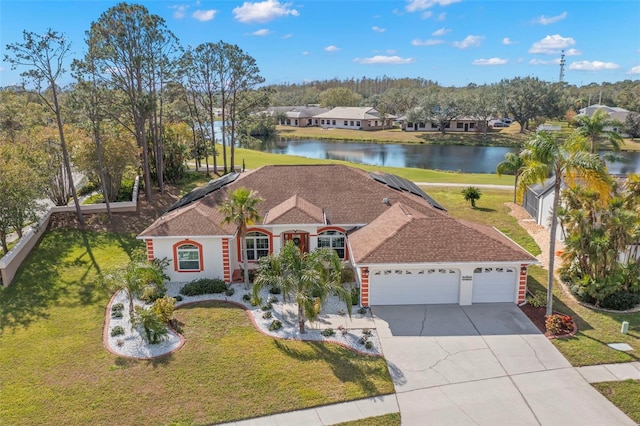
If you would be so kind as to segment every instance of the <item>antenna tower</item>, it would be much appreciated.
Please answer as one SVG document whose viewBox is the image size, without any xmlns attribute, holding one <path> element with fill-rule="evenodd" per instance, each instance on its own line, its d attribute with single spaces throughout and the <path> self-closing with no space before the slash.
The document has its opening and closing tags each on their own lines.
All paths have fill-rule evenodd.
<svg viewBox="0 0 640 426">
<path fill-rule="evenodd" d="M 564 71 L 565 63 L 566 63 L 564 50 L 562 50 L 560 61 L 560 67 L 559 82 L 563 82 L 564 76 Z"/>
</svg>

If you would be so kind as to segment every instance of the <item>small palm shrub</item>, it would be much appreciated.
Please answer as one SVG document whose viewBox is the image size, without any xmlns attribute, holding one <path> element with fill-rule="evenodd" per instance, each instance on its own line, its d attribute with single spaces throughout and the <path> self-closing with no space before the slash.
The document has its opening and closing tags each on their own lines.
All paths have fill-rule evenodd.
<svg viewBox="0 0 640 426">
<path fill-rule="evenodd" d="M 263 319 L 271 319 L 273 315 L 271 311 L 266 311 L 268 312 L 264 312 L 262 316 Z"/>
<path fill-rule="evenodd" d="M 464 197 L 465 201 L 466 201 L 470 202 L 472 207 L 475 208 L 476 206 L 476 201 L 480 199 L 481 195 L 482 195 L 480 189 L 476 188 L 477 187 L 469 186 L 471 187 L 464 188 L 461 192 Z"/>
<path fill-rule="evenodd" d="M 163 340 L 168 333 L 167 324 L 151 309 L 147 310 L 140 306 L 136 306 L 135 309 L 136 314 L 135 317 L 135 324 L 139 324 L 143 327 L 146 339 L 151 344 L 156 344 Z"/>
<path fill-rule="evenodd" d="M 533 307 L 538 308 L 542 307 L 546 307 L 547 303 L 547 296 L 545 293 L 541 292 L 537 292 L 532 296 L 527 296 L 526 298 L 526 302 Z"/>
<path fill-rule="evenodd" d="M 226 292 L 227 288 L 226 284 L 223 280 L 216 278 L 217 279 L 202 278 L 190 282 L 186 284 L 181 288 L 180 293 L 186 296 L 193 296 L 207 294 L 215 294 L 222 293 Z"/>
</svg>

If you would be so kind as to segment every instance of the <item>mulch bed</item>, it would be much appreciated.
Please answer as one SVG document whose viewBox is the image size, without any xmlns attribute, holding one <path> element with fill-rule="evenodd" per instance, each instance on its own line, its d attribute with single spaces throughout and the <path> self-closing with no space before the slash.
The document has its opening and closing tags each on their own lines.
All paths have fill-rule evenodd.
<svg viewBox="0 0 640 426">
<path fill-rule="evenodd" d="M 577 326 L 573 320 L 573 330 L 567 330 L 564 332 L 556 335 L 552 335 L 551 333 L 547 332 L 545 324 L 546 311 L 546 307 L 534 307 L 528 304 L 525 304 L 519 307 L 525 315 L 530 319 L 537 328 L 549 338 L 564 338 L 573 336 L 577 331 Z"/>
</svg>

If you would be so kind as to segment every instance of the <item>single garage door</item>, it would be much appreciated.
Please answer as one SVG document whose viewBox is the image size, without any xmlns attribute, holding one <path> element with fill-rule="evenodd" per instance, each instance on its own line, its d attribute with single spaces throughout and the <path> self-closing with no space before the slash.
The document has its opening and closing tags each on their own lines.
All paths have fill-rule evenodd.
<svg viewBox="0 0 640 426">
<path fill-rule="evenodd" d="M 450 269 L 431 269 L 411 270 L 371 270 L 369 276 L 369 305 L 434 304 L 459 304 L 459 290 L 460 274 L 458 270 Z"/>
<path fill-rule="evenodd" d="M 516 272 L 515 268 L 503 267 L 486 267 L 482 268 L 478 268 L 474 271 L 472 297 L 472 303 L 515 302 L 516 286 Z"/>
</svg>

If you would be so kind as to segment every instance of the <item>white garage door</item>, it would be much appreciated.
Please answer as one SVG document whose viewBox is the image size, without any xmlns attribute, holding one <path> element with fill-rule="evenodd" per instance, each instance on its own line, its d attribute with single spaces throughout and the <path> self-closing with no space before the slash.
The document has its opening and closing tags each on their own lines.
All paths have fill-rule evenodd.
<svg viewBox="0 0 640 426">
<path fill-rule="evenodd" d="M 460 274 L 458 270 L 447 269 L 399 270 L 374 270 L 369 273 L 369 305 L 431 304 L 457 304 L 459 300 L 459 284 Z"/>
<path fill-rule="evenodd" d="M 490 267 L 486 268 L 477 268 L 474 272 L 473 280 L 472 303 L 515 302 L 516 286 L 516 272 L 515 268 L 501 267 Z"/>
</svg>

